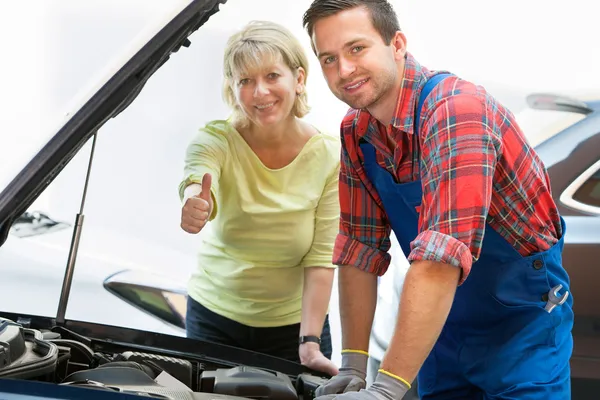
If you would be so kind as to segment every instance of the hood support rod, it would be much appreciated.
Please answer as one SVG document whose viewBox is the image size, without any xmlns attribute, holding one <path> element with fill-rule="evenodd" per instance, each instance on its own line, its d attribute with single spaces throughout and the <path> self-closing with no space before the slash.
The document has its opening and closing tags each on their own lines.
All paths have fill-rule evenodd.
<svg viewBox="0 0 600 400">
<path fill-rule="evenodd" d="M 58 306 L 56 321 L 58 325 L 63 325 L 65 322 L 65 317 L 71 288 L 76 260 L 83 226 L 84 218 L 83 212 L 85 204 L 93 159 L 94 155 L 97 136 L 97 130 L 93 135 L 93 139 L 83 192 L 81 201 L 80 210 L 76 217 L 70 249 L 62 287 L 61 294 Z"/>
</svg>

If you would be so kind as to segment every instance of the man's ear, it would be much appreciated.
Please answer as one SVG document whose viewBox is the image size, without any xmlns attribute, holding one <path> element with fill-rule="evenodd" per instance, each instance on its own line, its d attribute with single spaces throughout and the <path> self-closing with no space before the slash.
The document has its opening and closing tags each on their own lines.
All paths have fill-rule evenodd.
<svg viewBox="0 0 600 400">
<path fill-rule="evenodd" d="M 395 58 L 398 61 L 404 59 L 407 51 L 407 41 L 406 37 L 403 32 L 397 31 L 393 38 L 392 37 L 391 45 L 393 49 Z"/>
</svg>

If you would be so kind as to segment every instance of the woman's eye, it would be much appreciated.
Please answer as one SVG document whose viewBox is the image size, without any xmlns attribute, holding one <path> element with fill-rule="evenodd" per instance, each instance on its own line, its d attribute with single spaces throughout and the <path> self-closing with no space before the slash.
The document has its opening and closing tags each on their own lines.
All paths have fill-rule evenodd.
<svg viewBox="0 0 600 400">
<path fill-rule="evenodd" d="M 278 75 L 280 74 L 274 73 L 270 73 L 269 75 L 268 73 L 268 78 L 271 79 L 275 79 L 280 76 Z"/>
<path fill-rule="evenodd" d="M 246 85 L 249 81 L 249 79 L 245 78 L 243 80 L 242 78 L 239 82 L 240 85 Z"/>
</svg>

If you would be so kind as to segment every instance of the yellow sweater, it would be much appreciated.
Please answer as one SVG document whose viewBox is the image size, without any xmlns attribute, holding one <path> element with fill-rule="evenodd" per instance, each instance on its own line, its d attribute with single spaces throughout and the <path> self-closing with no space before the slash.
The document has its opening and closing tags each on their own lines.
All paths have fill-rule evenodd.
<svg viewBox="0 0 600 400">
<path fill-rule="evenodd" d="M 212 191 L 215 207 L 210 223 L 204 228 L 198 252 L 198 265 L 188 284 L 188 295 L 212 311 L 243 324 L 256 327 L 282 326 L 300 322 L 304 267 L 335 267 L 332 263 L 333 244 L 338 231 L 339 215 L 338 182 L 340 146 L 340 139 L 320 132 L 309 140 L 296 158 L 288 165 L 279 169 L 270 169 L 265 166 L 241 136 L 228 121 L 218 120 L 209 123 L 203 128 L 188 147 L 185 160 L 184 178 L 178 189 L 182 199 L 185 187 L 192 183 L 200 183 L 203 175 L 208 172 L 212 175 Z"/>
</svg>

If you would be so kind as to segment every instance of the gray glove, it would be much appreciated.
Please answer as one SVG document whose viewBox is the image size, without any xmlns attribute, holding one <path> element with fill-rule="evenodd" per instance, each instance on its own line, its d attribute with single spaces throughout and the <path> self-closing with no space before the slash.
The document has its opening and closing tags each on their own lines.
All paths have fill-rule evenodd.
<svg viewBox="0 0 600 400">
<path fill-rule="evenodd" d="M 357 392 L 349 392 L 341 394 L 331 394 L 314 398 L 317 400 L 401 400 L 408 391 L 410 387 L 400 380 L 383 373 L 379 371 L 373 384 L 367 389 L 362 389 Z"/>
<path fill-rule="evenodd" d="M 317 388 L 315 395 L 316 397 L 325 395 L 336 394 L 347 392 L 356 392 L 366 387 L 366 372 L 368 359 L 368 355 L 356 352 L 344 352 L 342 355 L 342 362 L 338 374 L 333 377 L 326 383 Z"/>
</svg>

